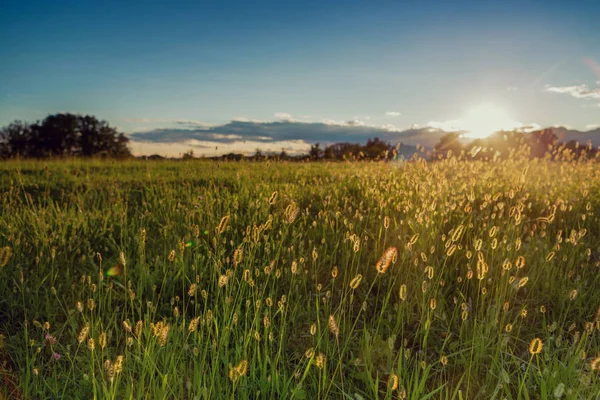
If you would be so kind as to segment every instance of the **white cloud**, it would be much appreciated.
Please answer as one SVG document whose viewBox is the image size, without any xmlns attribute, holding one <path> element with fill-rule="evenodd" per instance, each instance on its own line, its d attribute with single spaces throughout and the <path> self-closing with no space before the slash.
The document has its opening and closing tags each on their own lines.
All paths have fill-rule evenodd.
<svg viewBox="0 0 600 400">
<path fill-rule="evenodd" d="M 281 120 L 292 120 L 292 115 L 288 113 L 279 112 L 274 114 L 274 117 Z"/>
<path fill-rule="evenodd" d="M 386 111 L 385 114 L 386 116 L 391 117 L 397 117 L 401 115 L 401 113 L 400 112 L 392 111 Z"/>
<path fill-rule="evenodd" d="M 600 99 L 600 88 L 593 89 L 588 87 L 585 83 L 580 85 L 564 86 L 553 86 L 547 85 L 545 91 L 550 92 L 562 94 L 566 94 L 579 99 Z"/>
<path fill-rule="evenodd" d="M 512 86 L 511 87 L 507 87 L 506 90 L 509 91 L 518 91 L 519 89 L 518 87 Z"/>
<path fill-rule="evenodd" d="M 310 148 L 310 144 L 302 140 L 290 140 L 267 142 L 269 143 L 254 141 L 237 141 L 229 143 L 202 141 L 192 139 L 181 142 L 162 143 L 152 142 L 134 141 L 130 142 L 130 147 L 133 155 L 137 156 L 157 154 L 166 157 L 177 157 L 191 150 L 193 151 L 196 157 L 206 156 L 211 157 L 232 153 L 241 153 L 247 156 L 255 154 L 257 148 L 264 152 L 272 152 L 279 153 L 283 149 L 290 155 L 304 154 L 308 152 Z"/>
<path fill-rule="evenodd" d="M 365 125 L 364 121 L 359 120 L 355 119 L 354 120 L 350 120 L 346 122 L 346 125 L 351 126 L 365 126 Z"/>
<path fill-rule="evenodd" d="M 585 129 L 589 131 L 590 130 L 594 130 L 600 128 L 600 124 L 590 124 L 586 125 Z"/>
</svg>

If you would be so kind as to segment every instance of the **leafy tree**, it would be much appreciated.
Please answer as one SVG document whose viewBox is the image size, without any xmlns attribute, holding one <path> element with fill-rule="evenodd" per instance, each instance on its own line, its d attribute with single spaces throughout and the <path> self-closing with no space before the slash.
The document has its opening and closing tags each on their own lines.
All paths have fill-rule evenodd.
<svg viewBox="0 0 600 400">
<path fill-rule="evenodd" d="M 89 115 L 84 116 L 67 113 L 60 113 L 49 116 L 42 121 L 31 125 L 18 121 L 14 122 L 8 126 L 0 129 L 0 154 L 5 157 L 20 155 L 26 157 L 71 156 L 88 156 L 101 155 L 117 157 L 129 156 L 130 152 L 127 146 L 129 139 L 106 122 Z"/>
<path fill-rule="evenodd" d="M 388 143 L 383 141 L 376 137 L 376 138 L 372 139 L 368 139 L 367 144 L 361 149 L 366 158 L 371 159 L 378 159 L 387 158 L 388 152 L 394 148 Z"/>
<path fill-rule="evenodd" d="M 309 155 L 311 159 L 316 160 L 320 159 L 322 156 L 323 152 L 320 147 L 320 145 L 321 144 L 317 143 L 313 145 L 312 145 L 309 152 Z"/>
</svg>

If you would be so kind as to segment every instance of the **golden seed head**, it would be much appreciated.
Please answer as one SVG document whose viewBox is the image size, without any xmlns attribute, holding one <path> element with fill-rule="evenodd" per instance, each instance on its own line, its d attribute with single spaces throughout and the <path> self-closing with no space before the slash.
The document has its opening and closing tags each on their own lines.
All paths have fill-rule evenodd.
<svg viewBox="0 0 600 400">
<path fill-rule="evenodd" d="M 396 259 L 397 255 L 397 248 L 392 246 L 387 249 L 382 256 L 378 261 L 376 265 L 377 272 L 381 274 L 385 274 L 392 262 Z"/>
<path fill-rule="evenodd" d="M 402 284 L 400 287 L 399 292 L 400 299 L 403 301 L 405 301 L 407 297 L 407 286 L 406 284 Z"/>
<path fill-rule="evenodd" d="M 330 314 L 329 318 L 328 325 L 331 332 L 334 336 L 338 337 L 340 332 L 340 330 L 336 320 L 334 316 Z"/>
<path fill-rule="evenodd" d="M 102 332 L 99 336 L 99 345 L 102 350 L 106 347 L 107 343 L 107 334 L 104 332 Z"/>
<path fill-rule="evenodd" d="M 190 322 L 188 326 L 188 332 L 195 332 L 197 328 L 198 324 L 200 320 L 200 317 L 194 317 Z"/>
<path fill-rule="evenodd" d="M 315 360 L 315 364 L 319 369 L 323 369 L 325 366 L 326 361 L 326 357 L 325 354 L 321 353 L 320 353 L 316 356 Z"/>
<path fill-rule="evenodd" d="M 118 355 L 115 361 L 113 366 L 114 370 L 115 373 L 118 374 L 122 372 L 124 363 L 124 356 L 122 355 Z"/>
<path fill-rule="evenodd" d="M 231 216 L 227 215 L 223 217 L 219 223 L 217 230 L 218 233 L 223 233 L 227 227 L 230 217 Z"/>
<path fill-rule="evenodd" d="M 530 354 L 534 355 L 539 354 L 542 352 L 543 347 L 543 343 L 541 339 L 539 338 L 534 338 L 531 342 L 529 348 L 529 350 Z"/>
<path fill-rule="evenodd" d="M 362 279 L 362 275 L 361 274 L 357 274 L 350 282 L 349 284 L 350 288 L 355 289 L 357 289 L 360 284 Z"/>
<path fill-rule="evenodd" d="M 398 388 L 399 384 L 399 377 L 395 373 L 391 373 L 388 379 L 388 387 L 393 391 L 394 391 Z"/>
<path fill-rule="evenodd" d="M 600 369 L 600 356 L 595 358 L 590 362 L 590 365 L 591 369 L 595 371 L 599 371 Z"/>
<path fill-rule="evenodd" d="M 242 262 L 243 256 L 243 249 L 241 248 L 237 248 L 234 252 L 233 257 L 233 261 L 234 267 L 236 267 Z"/>
<path fill-rule="evenodd" d="M 518 287 L 521 288 L 526 285 L 529 279 L 528 277 L 524 277 L 519 280 Z"/>
<path fill-rule="evenodd" d="M 224 274 L 226 275 L 222 275 L 219 277 L 218 284 L 219 287 L 223 287 L 227 285 L 228 281 L 228 275 Z"/>
<path fill-rule="evenodd" d="M 431 298 L 429 304 L 431 310 L 435 310 L 437 306 L 437 300 L 435 298 Z"/>
<path fill-rule="evenodd" d="M 86 324 L 82 329 L 79 334 L 78 337 L 78 342 L 79 344 L 83 343 L 86 339 L 90 329 L 89 324 Z"/>
<path fill-rule="evenodd" d="M 578 295 L 578 290 L 576 289 L 572 289 L 569 294 L 569 298 L 571 301 L 575 300 Z"/>
<path fill-rule="evenodd" d="M 187 294 L 191 297 L 195 296 L 197 289 L 197 285 L 196 283 L 192 283 L 189 288 Z"/>
</svg>

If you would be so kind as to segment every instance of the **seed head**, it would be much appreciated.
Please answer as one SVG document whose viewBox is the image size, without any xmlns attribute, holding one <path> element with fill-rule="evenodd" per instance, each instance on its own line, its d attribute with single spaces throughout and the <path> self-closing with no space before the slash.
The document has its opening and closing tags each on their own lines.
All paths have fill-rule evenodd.
<svg viewBox="0 0 600 400">
<path fill-rule="evenodd" d="M 340 332 L 340 330 L 336 320 L 334 316 L 330 314 L 329 318 L 328 325 L 331 332 L 334 336 L 338 337 Z"/>
<path fill-rule="evenodd" d="M 541 339 L 539 338 L 534 338 L 531 342 L 529 347 L 529 351 L 531 355 L 541 354 L 543 347 L 543 343 Z"/>
<path fill-rule="evenodd" d="M 357 289 L 360 284 L 362 279 L 362 275 L 360 274 L 358 274 L 350 281 L 349 286 L 353 289 Z"/>
</svg>

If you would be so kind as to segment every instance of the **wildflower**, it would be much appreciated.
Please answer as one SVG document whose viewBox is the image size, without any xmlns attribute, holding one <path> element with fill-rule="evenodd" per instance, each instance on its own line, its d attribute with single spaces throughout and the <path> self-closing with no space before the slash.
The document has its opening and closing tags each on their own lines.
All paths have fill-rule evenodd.
<svg viewBox="0 0 600 400">
<path fill-rule="evenodd" d="M 53 352 L 52 357 L 53 360 L 58 361 L 61 357 L 61 355 L 59 353 L 55 352 Z"/>
<path fill-rule="evenodd" d="M 57 341 L 52 335 L 48 334 L 46 334 L 45 337 L 45 344 L 51 346 L 56 344 L 57 342 Z M 0 348 L 2 347 L 1 345 Z"/>
<path fill-rule="evenodd" d="M 529 350 L 530 354 L 534 355 L 539 354 L 542 352 L 543 347 L 543 343 L 541 339 L 539 338 L 534 338 L 531 342 L 529 348 Z"/>
</svg>

